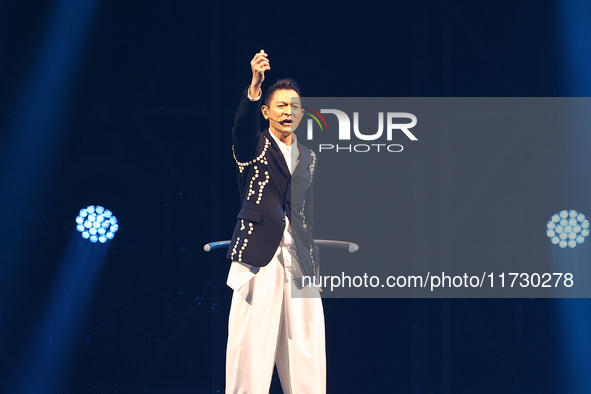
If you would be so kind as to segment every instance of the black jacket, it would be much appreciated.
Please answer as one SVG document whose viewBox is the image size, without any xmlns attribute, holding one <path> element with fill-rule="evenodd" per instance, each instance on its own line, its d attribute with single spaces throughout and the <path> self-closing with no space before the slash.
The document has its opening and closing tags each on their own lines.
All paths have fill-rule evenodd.
<svg viewBox="0 0 591 394">
<path fill-rule="evenodd" d="M 292 176 L 283 155 L 268 129 L 260 132 L 260 110 L 262 98 L 255 102 L 250 101 L 245 93 L 235 116 L 233 131 L 233 152 L 237 167 L 238 184 L 240 192 L 241 208 L 237 216 L 237 220 L 227 256 L 231 261 L 237 261 L 261 267 L 267 265 L 274 255 L 281 241 L 285 226 L 285 214 L 289 217 L 293 235 L 303 275 L 318 275 L 317 255 L 312 235 L 313 222 L 312 218 L 313 204 L 312 199 L 313 181 L 317 159 L 315 153 L 298 142 L 299 154 L 299 161 Z"/>
</svg>

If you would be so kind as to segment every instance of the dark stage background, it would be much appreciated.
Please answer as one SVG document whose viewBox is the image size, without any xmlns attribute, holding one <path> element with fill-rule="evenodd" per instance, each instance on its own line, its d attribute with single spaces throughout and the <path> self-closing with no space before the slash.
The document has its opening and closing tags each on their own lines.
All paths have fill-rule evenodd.
<svg viewBox="0 0 591 394">
<path fill-rule="evenodd" d="M 60 272 L 68 269 L 63 255 L 71 238 L 78 235 L 73 225 L 78 210 L 92 203 L 106 206 L 117 215 L 121 227 L 110 246 L 94 291 L 71 295 L 83 301 L 86 313 L 71 336 L 73 363 L 56 368 L 66 378 L 58 393 L 223 393 L 226 328 L 231 291 L 224 284 L 229 263 L 218 250 L 206 255 L 202 248 L 205 242 L 230 238 L 238 205 L 230 137 L 234 111 L 250 78 L 250 58 L 264 48 L 272 63 L 266 82 L 288 75 L 298 80 L 305 96 L 586 96 L 590 90 L 573 90 L 565 53 L 564 21 L 558 2 L 533 0 L 484 2 L 434 0 L 348 3 L 262 2 L 224 2 L 129 0 L 95 2 L 85 19 L 73 12 L 58 23 L 66 32 L 52 43 L 49 29 L 59 4 L 74 8 L 78 2 L 38 0 L 0 3 L 0 74 L 2 171 L 0 224 L 2 313 L 0 359 L 0 392 L 18 392 L 19 382 L 29 380 L 30 343 L 52 350 L 52 326 L 41 321 Z M 564 365 L 555 299 L 428 300 L 412 299 L 333 299 L 325 301 L 329 393 L 538 393 L 584 392 L 563 390 Z M 66 69 L 57 86 L 37 82 Z M 70 66 L 41 60 L 70 57 Z M 63 52 L 77 38 L 81 44 Z M 281 392 L 277 380 L 271 392 Z"/>
</svg>

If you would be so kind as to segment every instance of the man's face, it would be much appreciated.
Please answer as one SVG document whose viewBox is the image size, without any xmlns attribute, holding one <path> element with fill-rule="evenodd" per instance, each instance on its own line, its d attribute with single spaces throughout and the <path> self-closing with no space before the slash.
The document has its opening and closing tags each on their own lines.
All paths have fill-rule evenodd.
<svg viewBox="0 0 591 394">
<path fill-rule="evenodd" d="M 272 96 L 268 107 L 265 105 L 262 106 L 262 112 L 265 119 L 269 120 L 269 126 L 272 132 L 279 136 L 286 137 L 296 130 L 302 118 L 304 111 L 301 106 L 299 95 L 293 90 L 276 90 Z M 283 121 L 283 124 L 278 123 Z"/>
</svg>

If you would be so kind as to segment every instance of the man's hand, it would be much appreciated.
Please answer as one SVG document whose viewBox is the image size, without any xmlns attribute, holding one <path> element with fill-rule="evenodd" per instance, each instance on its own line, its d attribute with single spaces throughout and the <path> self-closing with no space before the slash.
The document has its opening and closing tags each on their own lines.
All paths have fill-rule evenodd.
<svg viewBox="0 0 591 394">
<path fill-rule="evenodd" d="M 249 90 L 249 94 L 253 99 L 259 97 L 262 93 L 261 89 L 262 83 L 264 80 L 264 72 L 270 69 L 269 61 L 267 57 L 268 55 L 262 50 L 256 54 L 251 61 L 252 77 L 251 84 Z"/>
</svg>

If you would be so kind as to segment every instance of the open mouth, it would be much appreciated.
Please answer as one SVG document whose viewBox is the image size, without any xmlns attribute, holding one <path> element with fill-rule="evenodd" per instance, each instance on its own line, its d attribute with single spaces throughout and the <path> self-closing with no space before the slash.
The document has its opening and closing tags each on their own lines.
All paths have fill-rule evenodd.
<svg viewBox="0 0 591 394">
<path fill-rule="evenodd" d="M 292 121 L 293 120 L 287 119 L 285 120 L 284 120 L 280 123 L 283 123 L 281 124 L 285 126 L 286 125 L 291 125 Z"/>
</svg>

